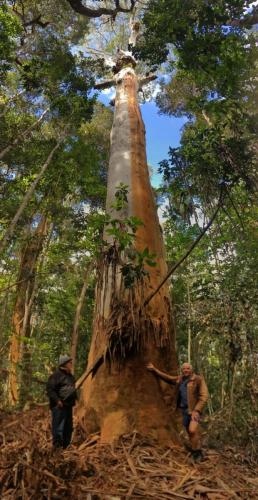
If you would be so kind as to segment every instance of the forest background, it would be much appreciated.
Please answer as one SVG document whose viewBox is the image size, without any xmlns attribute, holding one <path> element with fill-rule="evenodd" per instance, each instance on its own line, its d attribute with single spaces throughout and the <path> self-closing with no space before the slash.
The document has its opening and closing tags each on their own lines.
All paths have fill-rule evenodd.
<svg viewBox="0 0 258 500">
<path fill-rule="evenodd" d="M 110 133 L 113 113 L 112 105 L 103 105 L 99 100 L 98 83 L 112 73 L 108 59 L 118 48 L 127 50 L 130 12 L 132 3 L 143 25 L 134 51 L 143 74 L 158 73 L 158 82 L 143 89 L 141 101 L 155 98 L 161 113 L 185 119 L 179 147 L 169 149 L 167 157 L 160 162 L 161 186 L 155 188 L 157 205 L 162 211 L 161 223 L 166 245 L 168 267 L 173 267 L 200 234 L 220 203 L 220 209 L 209 230 L 183 263 L 171 276 L 170 285 L 177 336 L 177 350 L 180 361 L 190 360 L 196 371 L 204 374 L 210 390 L 207 422 L 212 422 L 215 430 L 211 438 L 254 446 L 257 426 L 257 240 L 257 181 L 255 163 L 257 122 L 255 26 L 257 22 L 256 6 L 244 1 L 220 2 L 161 0 L 123 2 L 125 13 L 119 10 L 102 16 L 82 15 L 77 7 L 84 4 L 79 1 L 12 1 L 0 2 L 0 51 L 1 55 L 0 108 L 1 255 L 0 302 L 1 406 L 5 408 L 23 408 L 34 402 L 44 402 L 44 383 L 61 353 L 72 352 L 77 377 L 84 371 L 91 337 L 97 262 L 102 250 L 101 239 L 105 222 L 105 202 Z M 97 8 L 108 8 L 115 2 L 89 2 L 91 12 Z M 171 144 L 174 124 L 171 120 Z"/>
</svg>

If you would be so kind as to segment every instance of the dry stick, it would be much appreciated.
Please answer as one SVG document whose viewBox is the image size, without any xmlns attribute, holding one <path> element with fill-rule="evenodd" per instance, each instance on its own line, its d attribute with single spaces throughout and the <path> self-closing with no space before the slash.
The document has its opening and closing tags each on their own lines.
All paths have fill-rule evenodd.
<svg viewBox="0 0 258 500">
<path fill-rule="evenodd" d="M 47 108 L 41 115 L 37 121 L 36 121 L 16 138 L 13 142 L 4 148 L 0 153 L 0 159 L 1 159 L 14 147 L 20 142 L 20 140 L 27 136 L 36 126 L 40 124 L 46 114 L 49 110 L 49 108 Z"/>
<path fill-rule="evenodd" d="M 222 199 L 221 195 L 216 209 L 213 215 L 208 223 L 197 238 L 190 247 L 186 253 L 172 268 L 167 274 L 156 289 L 148 296 L 144 302 L 143 306 L 145 307 L 159 291 L 165 283 L 174 272 L 186 259 L 208 230 L 211 226 L 213 222 L 216 217 L 218 212 L 221 207 Z"/>
<path fill-rule="evenodd" d="M 50 153 L 46 161 L 43 165 L 39 173 L 31 185 L 24 197 L 22 202 L 13 219 L 9 227 L 6 231 L 0 243 L 0 252 L 4 249 L 8 241 L 12 236 L 17 223 L 19 219 L 27 205 L 37 185 L 43 176 L 52 159 L 55 152 L 60 146 L 63 141 L 65 137 L 64 135 L 57 143 Z"/>
<path fill-rule="evenodd" d="M 95 361 L 91 367 L 85 372 L 82 375 L 76 382 L 75 387 L 76 385 L 76 389 L 80 388 L 81 386 L 88 377 L 91 374 L 99 368 L 99 366 L 101 366 L 104 360 L 104 354 L 101 354 Z"/>
</svg>

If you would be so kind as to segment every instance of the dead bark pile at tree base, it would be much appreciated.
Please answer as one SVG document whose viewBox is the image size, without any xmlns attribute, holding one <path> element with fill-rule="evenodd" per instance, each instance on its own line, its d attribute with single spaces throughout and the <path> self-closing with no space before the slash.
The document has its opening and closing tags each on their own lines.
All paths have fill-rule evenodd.
<svg viewBox="0 0 258 500">
<path fill-rule="evenodd" d="M 198 465 L 191 462 L 190 456 L 183 448 L 161 447 L 156 443 L 139 435 L 135 432 L 122 438 L 118 443 L 112 446 L 99 443 L 99 435 L 90 436 L 85 440 L 76 426 L 73 444 L 65 451 L 53 451 L 51 444 L 49 411 L 45 408 L 40 408 L 16 414 L 2 416 L 0 438 L 1 442 L 0 459 L 0 495 L 2 500 L 39 500 L 48 499 L 121 500 L 144 498 L 157 500 L 192 499 L 214 500 L 235 499 L 257 499 L 258 482 L 256 465 L 240 453 L 234 453 L 233 449 L 220 451 L 206 450 L 205 461 Z"/>
</svg>

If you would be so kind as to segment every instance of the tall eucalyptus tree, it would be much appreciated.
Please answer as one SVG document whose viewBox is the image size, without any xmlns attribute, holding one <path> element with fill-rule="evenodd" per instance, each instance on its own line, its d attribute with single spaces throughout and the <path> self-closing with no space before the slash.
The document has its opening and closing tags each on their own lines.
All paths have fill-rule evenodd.
<svg viewBox="0 0 258 500">
<path fill-rule="evenodd" d="M 148 170 L 146 155 L 145 130 L 138 101 L 138 91 L 146 83 L 154 79 L 155 75 L 141 76 L 137 75 L 137 62 L 133 55 L 132 50 L 140 29 L 140 24 L 136 18 L 134 9 L 136 2 L 118 2 L 110 2 L 114 10 L 96 8 L 94 16 L 109 15 L 116 17 L 127 4 L 127 10 L 133 10 L 130 21 L 131 31 L 127 50 L 118 49 L 112 65 L 113 76 L 107 81 L 98 83 L 95 88 L 102 89 L 115 85 L 116 91 L 114 117 L 111 135 L 111 145 L 108 174 L 106 208 L 108 222 L 104 235 L 104 246 L 98 269 L 93 332 L 87 368 L 95 367 L 93 376 L 83 383 L 79 412 L 82 423 L 89 433 L 100 430 L 103 441 L 111 441 L 120 435 L 136 428 L 141 432 L 168 439 L 174 437 L 175 433 L 160 386 L 146 370 L 146 364 L 150 359 L 164 369 L 176 370 L 175 337 L 168 286 L 164 285 L 146 307 L 145 300 L 158 285 L 166 273 L 166 265 L 163 241 Z M 94 17 L 84 3 L 69 1 L 70 5 L 78 12 L 89 17 Z"/>
</svg>

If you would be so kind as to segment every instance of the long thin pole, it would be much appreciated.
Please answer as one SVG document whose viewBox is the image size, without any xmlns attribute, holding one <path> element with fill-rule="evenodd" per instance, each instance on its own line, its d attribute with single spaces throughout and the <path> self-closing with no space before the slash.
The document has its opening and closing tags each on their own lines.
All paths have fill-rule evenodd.
<svg viewBox="0 0 258 500">
<path fill-rule="evenodd" d="M 211 226 L 217 215 L 221 206 L 222 200 L 220 196 L 220 198 L 217 207 L 213 215 L 208 223 L 204 228 L 200 234 L 189 248 L 188 250 L 182 257 L 170 270 L 164 278 L 156 289 L 148 296 L 144 302 L 144 308 L 148 304 L 159 291 L 169 278 L 175 271 L 186 259 L 190 254 Z"/>
</svg>

